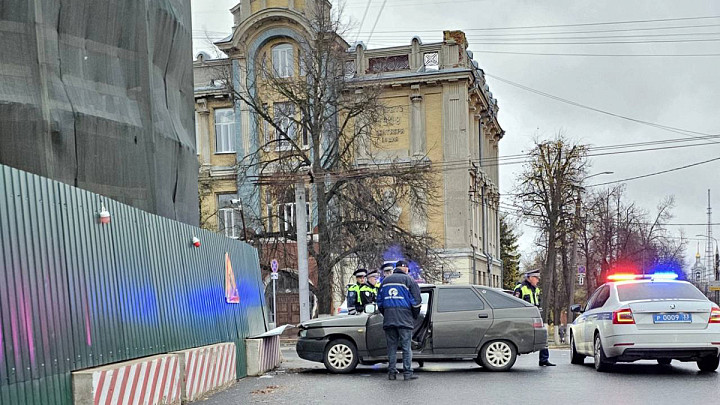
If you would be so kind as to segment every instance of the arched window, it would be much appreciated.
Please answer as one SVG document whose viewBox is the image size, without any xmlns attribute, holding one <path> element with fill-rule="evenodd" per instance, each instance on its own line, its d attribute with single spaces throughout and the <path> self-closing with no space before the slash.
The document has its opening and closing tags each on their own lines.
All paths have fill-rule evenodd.
<svg viewBox="0 0 720 405">
<path fill-rule="evenodd" d="M 290 44 L 280 44 L 272 47 L 272 60 L 274 73 L 276 77 L 291 77 L 294 73 L 294 63 L 293 46 Z"/>
</svg>

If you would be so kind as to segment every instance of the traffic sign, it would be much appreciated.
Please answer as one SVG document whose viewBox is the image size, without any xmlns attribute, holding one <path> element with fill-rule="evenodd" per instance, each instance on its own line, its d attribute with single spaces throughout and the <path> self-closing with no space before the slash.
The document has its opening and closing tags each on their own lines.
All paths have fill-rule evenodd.
<svg viewBox="0 0 720 405">
<path fill-rule="evenodd" d="M 585 274 L 586 272 L 586 267 L 581 265 L 582 266 L 578 266 L 578 273 L 581 274 Z"/>
<path fill-rule="evenodd" d="M 271 268 L 273 273 L 277 273 L 278 271 L 278 261 L 275 259 L 274 258 L 271 262 Z"/>
<path fill-rule="evenodd" d="M 279 274 L 275 272 L 273 273 L 271 273 L 271 279 L 273 280 L 277 280 L 279 278 Z"/>
<path fill-rule="evenodd" d="M 456 279 L 461 277 L 461 273 L 459 272 L 444 272 L 444 278 L 447 279 Z"/>
<path fill-rule="evenodd" d="M 720 281 L 710 281 L 709 284 L 709 290 L 712 291 L 720 291 Z"/>
</svg>

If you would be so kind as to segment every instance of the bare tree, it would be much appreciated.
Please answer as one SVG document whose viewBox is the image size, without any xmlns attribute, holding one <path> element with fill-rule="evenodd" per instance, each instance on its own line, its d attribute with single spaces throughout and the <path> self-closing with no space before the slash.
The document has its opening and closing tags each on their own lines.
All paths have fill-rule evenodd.
<svg viewBox="0 0 720 405">
<path fill-rule="evenodd" d="M 586 215 L 581 218 L 581 253 L 585 259 L 588 281 L 588 295 L 603 281 L 606 280 L 608 273 L 620 267 L 625 267 L 629 270 L 644 273 L 651 271 L 656 265 L 673 263 L 679 266 L 684 260 L 683 253 L 686 243 L 683 238 L 675 239 L 669 235 L 665 225 L 673 217 L 671 212 L 674 205 L 674 197 L 667 197 L 658 204 L 654 215 L 639 208 L 635 202 L 628 201 L 625 191 L 626 186 L 622 184 L 611 188 L 598 190 L 590 194 L 586 202 L 585 209 Z"/>
<path fill-rule="evenodd" d="M 438 279 L 442 263 L 437 251 L 438 242 L 424 229 L 411 229 L 408 222 L 429 216 L 428 208 L 437 197 L 436 177 L 427 159 L 392 159 L 378 157 L 380 132 L 388 117 L 388 109 L 383 103 L 381 86 L 371 79 L 355 77 L 348 64 L 347 44 L 343 39 L 339 13 L 331 13 L 329 2 L 318 1 L 314 12 L 307 22 L 310 29 L 299 43 L 291 64 L 280 62 L 268 54 L 262 54 L 252 63 L 253 69 L 240 66 L 240 71 L 225 71 L 224 76 L 234 102 L 250 112 L 251 126 L 258 135 L 256 145 L 239 164 L 240 183 L 255 185 L 253 191 L 239 197 L 244 199 L 265 197 L 264 205 L 271 206 L 281 200 L 295 201 L 289 188 L 298 181 L 304 181 L 312 194 L 313 216 L 317 220 L 316 237 L 308 252 L 317 265 L 318 275 L 317 293 L 320 313 L 330 313 L 335 268 L 349 259 L 366 266 L 380 265 L 383 250 L 398 244 L 406 256 L 422 268 L 426 280 Z M 251 212 L 255 239 L 267 244 L 269 239 L 293 239 L 291 227 L 282 223 L 287 216 L 277 211 Z M 273 230 L 279 222 L 284 224 L 279 233 Z"/>
<path fill-rule="evenodd" d="M 523 215 L 529 218 L 539 226 L 547 242 L 547 252 L 541 279 L 541 290 L 547 295 L 555 290 L 567 277 L 560 277 L 557 271 L 557 262 L 559 254 L 563 252 L 561 260 L 565 265 L 567 255 L 564 247 L 567 241 L 568 224 L 572 224 L 572 219 L 576 196 L 581 190 L 587 164 L 587 148 L 583 145 L 577 145 L 568 141 L 562 134 L 558 134 L 552 141 L 538 142 L 529 154 L 529 161 L 519 176 L 516 196 L 517 204 L 522 207 Z M 547 318 L 552 297 L 546 297 L 542 301 L 543 312 Z M 560 308 L 561 302 L 553 302 L 555 308 Z M 569 270 L 563 266 L 563 275 Z"/>
</svg>

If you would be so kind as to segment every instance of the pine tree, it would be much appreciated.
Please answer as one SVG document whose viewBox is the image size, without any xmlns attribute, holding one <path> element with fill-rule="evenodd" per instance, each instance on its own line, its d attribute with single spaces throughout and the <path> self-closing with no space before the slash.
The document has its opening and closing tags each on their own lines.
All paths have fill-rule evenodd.
<svg viewBox="0 0 720 405">
<path fill-rule="evenodd" d="M 504 216 L 500 218 L 500 238 L 501 258 L 503 265 L 503 287 L 506 289 L 513 289 L 519 278 L 519 272 L 520 254 L 517 252 L 518 246 L 517 242 L 518 238 L 513 229 L 507 222 L 506 218 Z"/>
</svg>

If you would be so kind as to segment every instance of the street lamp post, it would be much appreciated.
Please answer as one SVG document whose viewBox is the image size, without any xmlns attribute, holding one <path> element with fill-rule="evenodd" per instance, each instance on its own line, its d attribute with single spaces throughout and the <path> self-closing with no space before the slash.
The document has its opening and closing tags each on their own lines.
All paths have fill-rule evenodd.
<svg viewBox="0 0 720 405">
<path fill-rule="evenodd" d="M 569 336 L 569 325 L 573 320 L 573 314 L 571 308 L 574 303 L 575 287 L 577 280 L 577 252 L 578 248 L 577 244 L 580 223 L 579 219 L 581 214 L 582 196 L 581 191 L 578 191 L 578 198 L 576 202 L 575 219 L 574 217 L 575 225 L 573 228 L 573 243 L 571 261 L 570 270 L 572 274 L 569 281 L 569 304 L 567 316 L 568 330 L 566 336 Z M 582 183 L 593 177 L 604 175 L 612 174 L 615 172 L 609 171 L 605 171 L 590 175 L 582 179 Z"/>
</svg>

